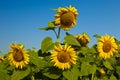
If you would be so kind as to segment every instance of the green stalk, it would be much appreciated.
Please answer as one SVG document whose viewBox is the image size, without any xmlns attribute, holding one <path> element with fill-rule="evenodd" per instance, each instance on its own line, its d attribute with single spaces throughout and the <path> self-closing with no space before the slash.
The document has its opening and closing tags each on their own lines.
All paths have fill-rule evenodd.
<svg viewBox="0 0 120 80">
<path fill-rule="evenodd" d="M 58 30 L 57 41 L 58 42 L 60 42 L 60 29 L 61 31 L 60 27 Z"/>
<path fill-rule="evenodd" d="M 94 74 L 92 74 L 92 79 L 90 80 L 94 80 Z"/>
<path fill-rule="evenodd" d="M 57 39 L 57 34 L 55 30 L 56 29 L 53 29 L 53 30 L 55 34 Z"/>
<path fill-rule="evenodd" d="M 31 75 L 31 80 L 35 80 L 33 75 Z"/>
</svg>

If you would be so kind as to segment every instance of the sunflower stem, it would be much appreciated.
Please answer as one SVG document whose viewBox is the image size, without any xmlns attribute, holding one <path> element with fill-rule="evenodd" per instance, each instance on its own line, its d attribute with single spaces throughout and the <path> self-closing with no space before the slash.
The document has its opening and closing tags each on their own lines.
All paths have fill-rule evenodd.
<svg viewBox="0 0 120 80">
<path fill-rule="evenodd" d="M 34 75 L 31 75 L 31 80 L 35 80 L 34 77 Z"/>
<path fill-rule="evenodd" d="M 54 28 L 53 31 L 55 34 L 57 39 L 57 33 Z"/>
<path fill-rule="evenodd" d="M 60 42 L 60 29 L 61 31 L 60 27 L 58 30 L 57 41 L 58 42 Z"/>
<path fill-rule="evenodd" d="M 92 79 L 90 80 L 94 80 L 94 74 L 92 74 Z"/>
</svg>

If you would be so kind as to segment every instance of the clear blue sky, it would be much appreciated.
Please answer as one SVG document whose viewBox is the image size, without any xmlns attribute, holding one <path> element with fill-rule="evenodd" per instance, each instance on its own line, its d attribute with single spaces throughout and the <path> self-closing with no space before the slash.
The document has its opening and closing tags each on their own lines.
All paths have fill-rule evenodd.
<svg viewBox="0 0 120 80">
<path fill-rule="evenodd" d="M 0 0 L 0 51 L 5 52 L 7 52 L 9 49 L 9 44 L 11 44 L 13 42 L 21 43 L 24 44 L 26 49 L 34 47 L 39 50 L 41 41 L 47 36 L 51 36 L 54 40 L 55 38 L 55 36 L 53 32 L 51 30 L 50 32 L 42 31 L 38 30 L 38 28 L 47 26 L 48 21 L 54 20 L 54 16 L 56 12 L 52 10 L 52 8 L 65 7 L 71 5 L 77 8 L 79 13 L 78 17 L 77 18 L 77 25 L 69 31 L 68 32 L 74 35 L 84 32 L 88 33 L 91 39 L 90 45 L 94 44 L 96 43 L 96 39 L 92 36 L 95 34 L 103 35 L 106 34 L 106 33 L 116 37 L 116 38 L 120 40 L 120 0 Z M 65 33 L 62 33 L 61 38 L 63 38 L 64 34 Z"/>
</svg>

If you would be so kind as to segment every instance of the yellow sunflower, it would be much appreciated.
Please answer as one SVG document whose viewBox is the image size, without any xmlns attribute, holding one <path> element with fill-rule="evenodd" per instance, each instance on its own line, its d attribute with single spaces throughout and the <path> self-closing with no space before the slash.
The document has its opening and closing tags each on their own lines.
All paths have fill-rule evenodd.
<svg viewBox="0 0 120 80">
<path fill-rule="evenodd" d="M 72 66 L 71 65 L 76 63 L 77 57 L 75 52 L 73 48 L 70 48 L 72 47 L 66 44 L 65 44 L 63 48 L 62 45 L 59 44 L 57 47 L 56 45 L 54 49 L 51 53 L 51 61 L 55 63 L 54 66 L 58 67 L 60 69 L 65 70 L 63 69 L 68 69 Z"/>
<path fill-rule="evenodd" d="M 86 33 L 81 33 L 83 34 L 77 34 L 75 37 L 81 45 L 81 46 L 85 46 L 90 42 L 90 38 L 89 37 Z"/>
<path fill-rule="evenodd" d="M 24 64 L 28 64 L 29 60 L 29 55 L 28 55 L 26 50 L 24 50 L 24 46 L 21 44 L 11 44 L 10 46 L 11 50 L 9 50 L 9 54 L 10 54 L 8 58 L 10 61 L 10 65 L 14 66 L 13 65 L 17 67 L 15 68 L 21 68 L 21 69 L 26 65 Z"/>
<path fill-rule="evenodd" d="M 110 36 L 106 34 L 105 36 L 102 36 L 98 42 L 98 46 L 97 47 L 99 54 L 99 56 L 106 59 L 107 58 L 111 58 L 109 57 L 113 56 L 113 54 L 116 50 L 117 49 L 117 45 L 116 45 L 114 37 L 110 37 Z"/>
<path fill-rule="evenodd" d="M 58 11 L 55 16 L 56 19 L 55 22 L 56 25 L 59 25 L 59 27 L 65 30 L 68 30 L 76 25 L 76 18 L 78 14 L 77 10 L 74 6 L 73 8 L 71 5 L 69 7 L 63 8 L 59 7 L 61 8 L 58 8 Z"/>
</svg>

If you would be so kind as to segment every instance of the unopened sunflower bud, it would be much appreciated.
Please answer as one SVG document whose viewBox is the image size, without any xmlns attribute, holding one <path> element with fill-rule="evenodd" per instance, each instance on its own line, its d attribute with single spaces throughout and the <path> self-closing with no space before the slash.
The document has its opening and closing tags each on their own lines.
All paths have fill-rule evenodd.
<svg viewBox="0 0 120 80">
<path fill-rule="evenodd" d="M 89 36 L 85 33 L 81 33 L 83 34 L 77 34 L 75 37 L 81 45 L 82 46 L 87 46 L 87 45 L 90 41 L 90 40 Z"/>
</svg>

